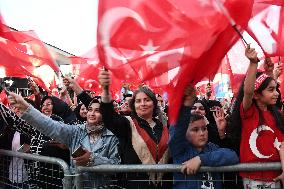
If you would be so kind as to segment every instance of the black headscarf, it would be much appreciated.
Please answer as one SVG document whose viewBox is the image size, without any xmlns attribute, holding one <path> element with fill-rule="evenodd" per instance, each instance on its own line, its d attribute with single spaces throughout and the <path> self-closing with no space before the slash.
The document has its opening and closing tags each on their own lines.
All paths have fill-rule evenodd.
<svg viewBox="0 0 284 189">
<path fill-rule="evenodd" d="M 52 114 L 54 114 L 60 117 L 64 120 L 64 123 L 70 124 L 76 121 L 76 116 L 75 114 L 68 105 L 67 103 L 58 98 L 54 96 L 44 96 L 41 102 L 41 108 L 42 106 L 42 105 L 46 99 L 51 99 L 51 100 L 53 104 Z"/>
</svg>

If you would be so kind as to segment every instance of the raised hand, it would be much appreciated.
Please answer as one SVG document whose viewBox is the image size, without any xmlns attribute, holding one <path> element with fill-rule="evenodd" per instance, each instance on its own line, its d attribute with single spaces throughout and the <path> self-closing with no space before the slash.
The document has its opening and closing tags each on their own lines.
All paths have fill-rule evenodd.
<svg viewBox="0 0 284 189">
<path fill-rule="evenodd" d="M 214 110 L 213 114 L 217 127 L 220 138 L 224 138 L 225 136 L 225 131 L 227 124 L 227 122 L 225 118 L 224 110 L 222 108 L 218 107 L 216 107 L 215 112 Z"/>
<path fill-rule="evenodd" d="M 278 77 L 282 74 L 283 68 L 282 63 L 279 63 L 278 65 L 274 67 L 273 73 L 274 79 L 278 79 Z"/>
<path fill-rule="evenodd" d="M 34 81 L 30 80 L 28 80 L 28 85 L 31 90 L 32 90 L 35 95 L 39 94 L 40 93 L 37 85 Z"/>
<path fill-rule="evenodd" d="M 101 70 L 98 77 L 100 85 L 104 88 L 102 89 L 107 89 L 111 83 L 110 73 L 109 72 L 105 70 Z"/>
<path fill-rule="evenodd" d="M 74 79 L 68 77 L 64 77 L 63 79 L 63 83 L 66 88 L 69 88 L 73 90 L 76 94 L 77 95 L 79 95 L 83 90 L 79 85 Z"/>
<path fill-rule="evenodd" d="M 26 110 L 29 106 L 29 103 L 25 101 L 23 97 L 15 93 L 11 92 L 10 91 L 8 98 L 9 103 L 10 103 L 13 107 L 18 108 L 18 109 L 20 113 L 21 114 L 26 111 Z"/>
<path fill-rule="evenodd" d="M 246 58 L 247 57 L 250 61 L 252 63 L 258 63 L 259 60 L 257 56 L 257 53 L 254 48 L 250 48 L 250 45 L 248 45 L 245 51 Z"/>
<path fill-rule="evenodd" d="M 184 106 L 189 106 L 193 105 L 194 102 L 196 98 L 196 90 L 194 85 L 193 84 L 189 84 L 186 88 L 184 94 Z"/>
</svg>

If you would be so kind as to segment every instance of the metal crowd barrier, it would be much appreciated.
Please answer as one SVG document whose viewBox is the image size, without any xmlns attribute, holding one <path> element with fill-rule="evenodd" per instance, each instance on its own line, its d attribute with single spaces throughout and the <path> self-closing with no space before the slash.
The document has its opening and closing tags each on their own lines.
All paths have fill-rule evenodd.
<svg viewBox="0 0 284 189">
<path fill-rule="evenodd" d="M 75 175 L 71 175 L 68 164 L 61 159 L 52 157 L 43 156 L 12 151 L 4 150 L 0 149 L 0 188 L 22 188 L 26 189 L 33 188 L 41 188 L 46 189 L 59 188 L 72 189 L 72 177 Z M 14 161 L 16 163 L 10 163 Z M 12 167 L 18 167 L 13 169 Z"/>
<path fill-rule="evenodd" d="M 123 188 L 120 184 L 121 173 L 127 179 L 127 174 L 164 173 L 169 173 L 180 172 L 181 168 L 181 165 L 168 164 L 156 165 L 100 165 L 92 167 L 77 167 L 75 176 L 71 174 L 68 164 L 64 161 L 60 159 L 51 157 L 35 155 L 5 150 L 0 150 L 0 189 L 1 189 L 7 186 L 11 188 L 22 188 L 26 189 L 39 188 L 49 189 L 56 188 L 72 189 L 76 184 L 76 189 L 95 188 Z M 258 171 L 277 170 L 281 170 L 281 164 L 277 162 L 278 163 L 257 163 L 239 164 L 230 166 L 210 167 L 203 166 L 198 171 L 202 173 L 211 172 L 217 172 L 224 175 L 227 171 L 236 175 L 233 180 L 227 180 L 223 177 L 222 183 L 229 181 L 237 183 L 241 182 L 237 176 L 239 171 Z M 28 174 L 28 178 L 24 186 L 21 181 L 19 185 L 15 186 L 9 179 L 9 167 L 12 158 L 19 158 L 23 159 L 23 167 L 25 167 Z M 13 172 L 16 176 L 25 174 L 22 168 L 21 172 Z M 133 179 L 133 182 L 141 182 L 142 180 L 135 180 L 132 176 L 129 180 Z M 172 176 L 168 181 L 169 182 L 173 182 Z M 150 180 L 143 180 L 146 181 L 151 182 Z M 180 181 L 184 182 L 187 180 L 182 180 Z M 100 186 L 95 184 L 100 183 Z"/>
<path fill-rule="evenodd" d="M 78 189 L 89 188 L 88 183 L 95 182 L 89 178 L 83 178 L 82 175 L 87 173 L 96 175 L 97 174 L 110 174 L 115 175 L 121 173 L 127 174 L 136 173 L 169 173 L 180 172 L 182 165 L 168 164 L 164 164 L 160 165 L 154 164 L 156 165 L 100 165 L 92 167 L 77 167 L 77 175 L 78 179 L 76 184 Z M 238 183 L 242 185 L 242 181 L 237 179 L 239 179 L 238 174 L 239 171 L 245 171 L 243 172 L 252 171 L 258 171 L 277 170 L 281 170 L 281 163 L 276 162 L 274 163 L 252 163 L 240 164 L 229 166 L 212 167 L 208 167 L 204 166 L 200 168 L 198 172 L 204 172 L 202 173 L 211 172 L 215 172 L 222 173 L 224 178 L 224 173 L 228 172 L 236 174 L 235 175 L 233 180 L 222 180 L 223 183 L 227 181 Z M 124 188 L 115 183 L 119 180 L 113 179 L 113 182 L 97 188 Z"/>
</svg>

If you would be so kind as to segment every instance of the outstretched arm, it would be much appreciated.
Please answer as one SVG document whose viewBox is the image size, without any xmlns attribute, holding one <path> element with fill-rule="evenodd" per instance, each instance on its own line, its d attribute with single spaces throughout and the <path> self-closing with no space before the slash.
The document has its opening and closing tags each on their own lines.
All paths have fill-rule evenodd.
<svg viewBox="0 0 284 189">
<path fill-rule="evenodd" d="M 255 85 L 258 62 L 257 54 L 254 48 L 250 48 L 250 46 L 248 45 L 245 52 L 246 57 L 250 60 L 250 63 L 247 71 L 246 76 L 244 83 L 244 92 L 243 105 L 244 111 L 248 110 L 251 106 L 255 88 Z"/>
<path fill-rule="evenodd" d="M 183 105 L 180 110 L 179 115 L 178 122 L 177 120 L 177 125 L 172 126 L 171 125 L 169 130 L 170 132 L 170 137 L 169 142 L 168 144 L 173 158 L 184 152 L 187 146 L 187 142 L 185 137 L 187 129 L 189 124 L 191 107 L 193 104 L 196 98 L 196 92 L 193 85 L 190 85 L 186 88 L 184 98 Z"/>
<path fill-rule="evenodd" d="M 76 95 L 83 104 L 87 107 L 88 107 L 90 102 L 92 101 L 92 97 L 89 96 L 79 85 L 74 79 L 66 77 L 64 77 L 63 80 L 65 87 L 68 88 L 72 89 L 75 93 Z"/>
<path fill-rule="evenodd" d="M 64 124 L 64 123 L 52 120 L 51 118 L 44 115 L 40 112 L 27 103 L 21 96 L 11 92 L 8 98 L 11 104 L 19 109 L 21 116 L 22 119 L 24 120 L 33 127 L 43 134 L 52 138 L 68 146 L 70 146 L 71 142 L 71 139 L 75 136 L 72 136 L 77 128 L 76 126 L 68 125 Z"/>
<path fill-rule="evenodd" d="M 34 128 L 19 117 L 12 111 L 7 107 L 1 103 L 0 104 L 0 116 L 1 122 L 15 130 L 30 137 L 37 137 L 39 132 Z"/>
</svg>

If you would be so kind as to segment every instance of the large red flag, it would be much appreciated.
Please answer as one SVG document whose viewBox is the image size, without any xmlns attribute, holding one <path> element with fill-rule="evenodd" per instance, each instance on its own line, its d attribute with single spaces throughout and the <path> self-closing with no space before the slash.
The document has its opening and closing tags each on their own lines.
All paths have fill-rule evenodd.
<svg viewBox="0 0 284 189">
<path fill-rule="evenodd" d="M 15 54 L 21 58 L 26 59 L 27 59 L 33 64 L 31 65 L 38 67 L 38 66 L 47 65 L 51 67 L 54 71 L 58 72 L 59 68 L 55 61 L 53 59 L 45 45 L 38 37 L 35 32 L 31 31 L 12 31 L 8 32 L 4 32 L 2 35 L 3 38 L 15 43 L 19 52 Z"/>
<path fill-rule="evenodd" d="M 5 50 L 12 54 L 12 55 L 25 62 L 29 62 L 34 66 L 48 65 L 49 66 L 55 71 L 59 71 L 59 67 L 58 66 L 51 56 L 45 45 L 39 38 L 34 31 L 12 31 L 6 24 L 5 26 L 4 20 L 0 14 L 0 43 L 9 43 L 10 47 L 5 48 L 1 48 L 1 50 Z M 11 48 L 11 44 L 12 46 L 14 48 Z"/>
<path fill-rule="evenodd" d="M 218 69 L 222 58 L 232 45 L 237 39 L 237 35 L 230 25 L 226 18 L 214 1 L 183 1 L 173 0 L 169 1 L 161 0 L 148 1 L 144 0 L 136 1 L 123 1 L 106 0 L 100 1 L 99 12 L 98 39 L 99 54 L 103 64 L 117 76 L 122 79 L 130 81 L 137 81 L 153 80 L 165 74 L 169 84 L 167 89 L 171 91 L 170 98 L 170 106 L 175 108 L 170 108 L 171 121 L 175 121 L 183 93 L 184 89 L 189 82 L 195 83 L 202 79 L 206 75 L 214 75 Z M 237 3 L 232 0 L 227 0 L 224 4 L 238 24 L 245 27 L 249 18 L 251 13 L 252 1 L 243 0 Z M 171 53 L 172 56 L 163 61 L 160 60 L 162 56 L 153 61 L 152 57 L 165 52 L 167 56 Z M 179 71 L 166 75 L 170 70 L 177 70 Z M 179 57 L 177 54 L 183 54 Z M 171 61 L 167 60 L 171 57 Z"/>
<path fill-rule="evenodd" d="M 142 82 L 162 74 L 179 66 L 180 61 L 176 61 L 181 59 L 180 53 L 187 44 L 191 49 L 191 55 L 195 57 L 200 56 L 200 50 L 207 48 L 208 44 L 203 42 L 216 37 L 216 33 L 220 33 L 226 26 L 226 19 L 220 12 L 216 11 L 216 7 L 210 6 L 203 8 L 208 12 L 203 12 L 193 11 L 196 15 L 188 14 L 183 14 L 175 5 L 178 1 L 170 2 L 162 0 L 146 1 L 134 1 L 126 0 L 120 1 L 106 0 L 100 1 L 99 8 L 98 43 L 100 57 L 106 58 L 103 62 L 104 66 L 113 72 L 117 77 L 131 82 L 136 81 Z M 187 6 L 195 9 L 202 10 L 202 6 L 194 1 L 187 1 Z M 160 61 L 159 57 L 163 56 L 173 56 L 177 58 L 172 58 L 170 63 L 166 60 Z M 203 36 L 199 35 L 203 32 Z"/>
<path fill-rule="evenodd" d="M 178 108 L 181 103 L 183 92 L 186 86 L 190 83 L 196 83 L 206 76 L 209 78 L 213 78 L 216 73 L 221 62 L 226 53 L 237 40 L 239 37 L 232 27 L 228 23 L 227 27 L 222 31 L 224 32 L 219 33 L 215 39 L 211 39 L 207 48 L 200 51 L 201 56 L 194 58 L 187 55 L 190 54 L 190 49 L 187 49 L 189 52 L 185 54 L 183 61 L 188 62 L 182 66 L 178 76 L 177 82 L 173 82 L 171 86 L 169 98 L 170 107 L 169 110 L 171 118 L 171 122 L 175 122 L 178 114 Z M 224 4 L 231 16 L 237 24 L 243 28 L 246 28 L 249 19 L 251 14 L 253 2 L 244 0 L 242 1 L 226 1 Z"/>
</svg>

